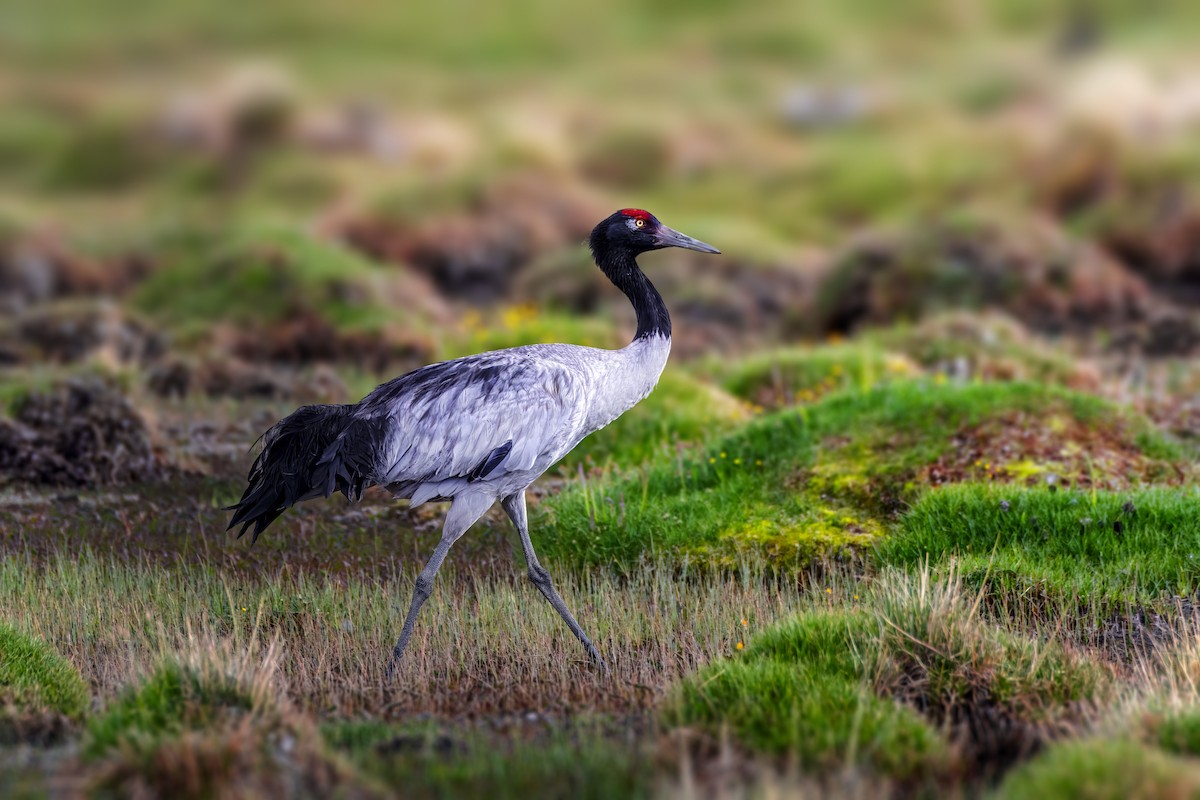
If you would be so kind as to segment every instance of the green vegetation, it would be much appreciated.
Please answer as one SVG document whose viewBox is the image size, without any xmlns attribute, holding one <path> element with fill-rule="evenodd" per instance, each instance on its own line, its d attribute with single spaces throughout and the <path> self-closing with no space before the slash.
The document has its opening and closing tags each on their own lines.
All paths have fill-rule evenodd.
<svg viewBox="0 0 1200 800">
<path fill-rule="evenodd" d="M 343 247 L 324 242 L 290 225 L 243 225 L 235 230 L 181 230 L 163 234 L 161 265 L 137 288 L 134 307 L 189 338 L 222 323 L 267 331 L 289 322 L 305 322 L 321 333 L 373 332 L 396 325 L 399 318 L 411 337 L 427 323 L 430 310 L 428 293 L 423 293 L 413 277 L 366 260 Z"/>
<path fill-rule="evenodd" d="M 327 725 L 321 730 L 328 745 L 343 755 L 366 776 L 385 785 L 403 787 L 405 797 L 426 798 L 485 796 L 516 799 L 540 796 L 591 798 L 650 797 L 651 754 L 635 743 L 604 735 L 604 721 L 575 720 L 565 723 L 545 721 L 525 732 L 526 736 L 506 740 L 484 729 L 443 727 L 430 723 L 389 724 L 378 722 L 341 722 Z"/>
<path fill-rule="evenodd" d="M 1165 595 L 1188 595 L 1200 580 L 1200 531 L 1195 522 L 1200 511 L 1200 492 L 1193 488 L 1174 489 L 1159 488 L 1120 492 L 1003 486 L 960 485 L 926 493 L 904 517 L 896 534 L 881 542 L 877 555 L 882 562 L 916 566 L 930 556 L 936 562 L 953 555 L 967 580 L 978 586 L 986 580 L 1003 595 L 1043 602 L 1086 600 L 1099 604 L 1116 600 L 1147 602 Z"/>
<path fill-rule="evenodd" d="M 843 389 L 870 388 L 890 379 L 915 376 L 917 368 L 905 359 L 864 343 L 853 343 L 777 350 L 758 354 L 727 364 L 716 362 L 709 367 L 720 384 L 733 395 L 766 408 L 778 408 L 799 403 L 810 403 L 826 394 Z"/>
<path fill-rule="evenodd" d="M 892 353 L 901 354 L 920 368 L 979 379 L 1038 382 L 1085 389 L 1095 379 L 1081 368 L 1078 361 L 1034 338 L 1009 316 L 993 312 L 951 312 L 933 315 L 914 324 L 902 324 L 864 331 L 856 341 L 856 347 L 865 352 L 877 347 Z"/>
<path fill-rule="evenodd" d="M 555 585 L 608 658 L 618 683 L 586 669 L 585 656 L 560 636 L 561 620 L 511 560 L 511 538 L 480 530 L 450 557 L 426 606 L 436 623 L 414 631 L 414 658 L 404 673 L 411 689 L 397 701 L 384 681 L 387 654 L 400 628 L 396 599 L 411 596 L 411 578 L 395 572 L 396 540 L 421 550 L 438 538 L 437 528 L 415 537 L 394 518 L 385 519 L 379 541 L 343 540 L 342 551 L 308 562 L 303 543 L 294 538 L 255 562 L 217 573 L 190 548 L 206 547 L 222 562 L 245 549 L 245 543 L 221 536 L 226 515 L 215 509 L 201 515 L 196 541 L 184 541 L 170 529 L 160 538 L 141 538 L 127 564 L 81 548 L 79 555 L 42 564 L 15 557 L 0 564 L 0 606 L 16 616 L 36 614 L 50 629 L 65 631 L 61 648 L 75 662 L 108 665 L 90 672 L 109 710 L 94 719 L 98 733 L 126 724 L 152 729 L 189 724 L 186 719 L 242 715 L 249 699 L 269 711 L 272 694 L 260 683 L 272 679 L 294 709 L 312 714 L 338 707 L 339 717 L 374 716 L 370 710 L 395 701 L 406 715 L 456 709 L 478 716 L 537 709 L 553 714 L 619 710 L 645 712 L 677 677 L 735 647 L 738 617 L 768 621 L 802 608 L 804 596 L 749 569 L 742 576 L 710 575 L 679 585 L 666 562 L 627 579 L 605 573 L 581 574 L 554 566 Z M 279 649 L 277 662 L 261 667 L 240 653 L 267 650 L 276 636 L 289 645 Z M 491 544 L 490 557 L 511 566 L 473 569 L 471 548 Z M 376 548 L 382 558 L 335 575 L 330 567 Z M 313 517 L 304 524 L 341 532 L 348 526 L 336 519 Z M 480 669 L 501 670 L 491 688 L 481 690 L 474 681 Z M 211 663 L 191 657 L 198 641 L 218 655 Z M 181 709 L 162 700 L 182 695 L 187 701 Z M 147 561 L 155 552 L 170 554 L 160 562 Z M 137 620 L 126 626 L 113 626 L 111 619 Z M 403 559 L 419 564 L 421 552 Z M 137 674 L 149 677 L 129 688 Z"/>
<path fill-rule="evenodd" d="M 153 746 L 160 738 L 177 736 L 186 731 L 197 731 L 229 725 L 239 717 L 254 713 L 261 715 L 266 700 L 260 687 L 247 686 L 239 676 L 230 674 L 218 665 L 208 664 L 198 668 L 169 662 L 160 667 L 143 683 L 128 690 L 100 714 L 89 721 L 86 753 L 93 759 L 121 746 Z"/>
<path fill-rule="evenodd" d="M 1035 638 L 1016 635 L 980 618 L 973 596 L 964 596 L 956 577 L 935 579 L 928 570 L 915 574 L 886 572 L 859 600 L 830 595 L 831 607 L 805 613 L 758 633 L 745 653 L 711 665 L 684 681 L 666 711 L 673 724 L 700 724 L 713 733 L 727 725 L 744 744 L 761 751 L 798 757 L 808 768 L 829 771 L 860 760 L 872 770 L 898 779 L 929 778 L 953 768 L 955 752 L 942 733 L 959 740 L 967 755 L 1031 747 L 1085 718 L 1083 706 L 1111 694 L 1111 683 L 1102 667 Z M 1004 720 L 1003 740 L 978 739 L 974 719 Z"/>
<path fill-rule="evenodd" d="M 777 565 L 804 565 L 818 559 L 868 550 L 893 522 L 897 511 L 919 498 L 929 485 L 950 481 L 1026 481 L 1054 472 L 1067 480 L 1137 482 L 1175 473 L 1178 450 L 1141 420 L 1093 397 L 1030 384 L 958 385 L 935 381 L 899 381 L 874 388 L 843 390 L 811 405 L 762 417 L 698 450 L 662 455 L 637 475 L 582 482 L 550 500 L 543 547 L 560 558 L 584 564 L 633 564 L 647 553 L 670 554 L 710 563 L 730 563 L 748 555 L 761 555 Z"/>
<path fill-rule="evenodd" d="M 314 0 L 226 9 L 207 1 L 46 0 L 5 16 L 0 40 L 0 370 L 0 428 L 0 784 L 14 796 L 255 797 L 1045 796 L 1200 797 L 1200 646 L 1191 612 L 1200 587 L 1199 368 L 1200 192 L 1195 34 L 1200 4 L 933 0 L 804 4 L 703 2 L 501 5 Z M 384 674 L 416 573 L 440 536 L 438 503 L 411 510 L 374 487 L 353 507 L 339 497 L 290 508 L 253 547 L 224 533 L 258 434 L 299 402 L 349 400 L 422 363 L 543 341 L 620 348 L 631 310 L 594 267 L 582 239 L 604 214 L 634 204 L 722 249 L 720 258 L 669 250 L 642 260 L 675 318 L 675 353 L 656 390 L 531 487 L 532 537 L 559 590 L 613 670 L 598 673 L 529 580 L 509 523 L 495 508 L 451 549 L 398 674 Z M 49 403 L 38 396 L 68 378 L 99 376 L 115 389 L 122 415 L 88 414 L 91 393 Z"/>
<path fill-rule="evenodd" d="M 1183 711 L 1171 714 L 1159 722 L 1154 733 L 1155 743 L 1162 749 L 1172 753 L 1187 756 L 1200 756 L 1200 708 L 1188 708 Z"/>
<path fill-rule="evenodd" d="M 1082 703 L 1103 702 L 1113 689 L 1108 673 L 1099 664 L 1035 635 L 1015 633 L 980 617 L 980 596 L 966 593 L 959 575 L 952 571 L 939 577 L 927 567 L 915 572 L 885 571 L 872 588 L 871 606 L 881 623 L 878 644 L 861 646 L 876 690 L 885 696 L 907 699 L 940 722 L 966 723 L 975 715 L 993 715 L 1011 722 L 1007 734 L 1029 743 L 1059 733 L 1063 726 L 1082 718 Z M 993 741 L 978 746 L 998 746 Z"/>
<path fill-rule="evenodd" d="M 77 669 L 42 640 L 25 634 L 6 622 L 0 622 L 0 717 L 49 711 L 75 718 L 81 717 L 89 706 L 90 698 L 88 687 Z"/>
<path fill-rule="evenodd" d="M 863 679 L 858 648 L 873 637 L 870 618 L 863 613 L 818 611 L 807 613 L 762 632 L 743 655 L 708 666 L 683 682 L 668 707 L 667 718 L 675 724 L 701 725 L 715 735 L 726 725 L 742 743 L 764 752 L 797 757 L 806 768 L 827 771 L 860 764 L 901 780 L 911 780 L 948 765 L 950 749 L 938 732 L 911 709 L 872 694 Z"/>
<path fill-rule="evenodd" d="M 1071 797 L 1086 800 L 1150 800 L 1167 797 L 1193 797 L 1200 793 L 1200 769 L 1192 762 L 1130 740 L 1093 739 L 1056 745 L 1027 764 L 1014 770 L 994 794 L 994 798 Z"/>
<path fill-rule="evenodd" d="M 558 342 L 568 342 L 582 346 L 613 348 L 623 345 L 611 324 L 599 319 L 550 313 L 541 314 L 532 306 L 513 306 L 484 321 L 476 311 L 467 312 L 463 324 L 464 331 L 446 338 L 438 354 L 439 359 L 446 360 L 488 351 L 525 345 Z"/>
</svg>

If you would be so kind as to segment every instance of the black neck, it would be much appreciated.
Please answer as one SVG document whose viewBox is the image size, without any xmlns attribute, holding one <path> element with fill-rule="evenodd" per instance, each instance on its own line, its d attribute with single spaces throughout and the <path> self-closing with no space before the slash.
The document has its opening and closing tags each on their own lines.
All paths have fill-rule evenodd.
<svg viewBox="0 0 1200 800">
<path fill-rule="evenodd" d="M 660 294 L 639 267 L 633 254 L 623 250 L 613 252 L 595 252 L 597 263 L 606 276 L 628 297 L 635 311 L 638 325 L 635 340 L 655 336 L 671 337 L 672 327 L 669 313 Z"/>
</svg>

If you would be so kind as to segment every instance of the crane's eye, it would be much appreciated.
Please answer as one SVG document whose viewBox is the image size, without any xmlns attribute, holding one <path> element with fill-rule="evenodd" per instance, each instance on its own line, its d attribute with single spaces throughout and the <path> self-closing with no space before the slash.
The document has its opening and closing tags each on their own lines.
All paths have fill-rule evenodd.
<svg viewBox="0 0 1200 800">
<path fill-rule="evenodd" d="M 639 229 L 644 227 L 646 223 L 645 219 L 637 218 L 635 221 L 635 227 L 639 228 Z"/>
</svg>

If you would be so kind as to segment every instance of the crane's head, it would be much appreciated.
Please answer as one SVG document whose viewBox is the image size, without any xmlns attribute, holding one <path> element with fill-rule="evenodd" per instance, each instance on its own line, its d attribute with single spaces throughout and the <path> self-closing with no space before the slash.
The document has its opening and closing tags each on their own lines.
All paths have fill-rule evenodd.
<svg viewBox="0 0 1200 800">
<path fill-rule="evenodd" d="M 591 233 L 589 243 L 594 256 L 600 261 L 602 254 L 622 251 L 634 255 L 644 252 L 671 247 L 678 247 L 713 254 L 720 254 L 719 249 L 663 225 L 653 214 L 641 209 L 627 208 L 618 211 L 598 224 Z"/>
</svg>

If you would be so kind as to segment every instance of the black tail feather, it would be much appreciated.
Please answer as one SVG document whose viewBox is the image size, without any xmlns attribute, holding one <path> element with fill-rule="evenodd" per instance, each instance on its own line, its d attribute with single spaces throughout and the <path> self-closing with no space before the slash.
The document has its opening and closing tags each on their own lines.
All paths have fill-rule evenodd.
<svg viewBox="0 0 1200 800">
<path fill-rule="evenodd" d="M 356 451 L 353 459 L 341 458 L 342 448 L 336 447 L 339 437 L 352 421 L 353 405 L 308 405 L 300 408 L 268 430 L 262 439 L 262 449 L 249 470 L 248 485 L 239 502 L 228 509 L 235 510 L 227 531 L 240 525 L 239 538 L 253 526 L 252 541 L 289 507 L 299 502 L 340 491 L 352 500 L 358 499 L 369 482 L 369 475 L 373 466 L 370 453 Z"/>
</svg>

